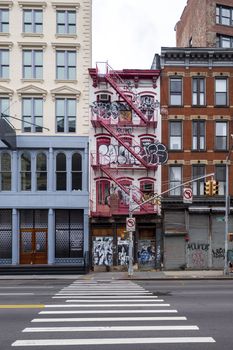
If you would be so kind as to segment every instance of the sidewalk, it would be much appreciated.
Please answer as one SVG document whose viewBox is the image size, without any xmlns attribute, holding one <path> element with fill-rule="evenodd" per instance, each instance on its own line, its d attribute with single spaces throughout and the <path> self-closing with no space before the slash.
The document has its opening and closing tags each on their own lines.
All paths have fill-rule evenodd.
<svg viewBox="0 0 233 350">
<path fill-rule="evenodd" d="M 192 271 L 160 271 L 152 270 L 150 271 L 134 271 L 133 276 L 128 276 L 128 272 L 91 272 L 85 275 L 74 275 L 76 274 L 68 275 L 5 275 L 0 275 L 0 280 L 25 280 L 29 279 L 31 280 L 62 279 L 66 279 L 93 280 L 197 280 L 201 280 L 206 279 L 206 280 L 233 279 L 233 272 L 226 276 L 225 277 L 222 270 L 214 270 Z"/>
</svg>

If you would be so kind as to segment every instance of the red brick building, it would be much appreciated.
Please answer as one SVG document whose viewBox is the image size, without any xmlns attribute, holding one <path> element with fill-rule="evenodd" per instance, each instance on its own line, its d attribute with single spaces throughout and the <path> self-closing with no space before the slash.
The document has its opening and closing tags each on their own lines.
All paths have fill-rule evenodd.
<svg viewBox="0 0 233 350">
<path fill-rule="evenodd" d="M 180 19 L 176 26 L 176 47 L 219 47 L 228 48 L 233 47 L 233 0 L 188 0 Z"/>
<path fill-rule="evenodd" d="M 161 109 L 167 112 L 162 115 L 162 143 L 167 146 L 169 154 L 168 162 L 162 166 L 162 192 L 188 181 L 210 173 L 214 173 L 214 177 L 219 183 L 219 194 L 211 197 L 204 196 L 204 178 L 189 185 L 193 193 L 193 203 L 183 203 L 183 188 L 177 188 L 165 195 L 162 203 L 164 241 L 164 269 L 189 268 L 195 269 L 222 268 L 224 264 L 224 237 L 225 223 L 224 219 L 225 207 L 226 175 L 226 160 L 232 146 L 233 123 L 233 49 L 205 48 L 163 48 L 161 50 Z M 230 195 L 233 195 L 233 169 L 230 165 L 229 180 L 229 187 Z M 229 232 L 233 232 L 233 218 L 229 214 Z M 229 249 L 232 249 L 232 242 L 229 242 Z"/>
</svg>

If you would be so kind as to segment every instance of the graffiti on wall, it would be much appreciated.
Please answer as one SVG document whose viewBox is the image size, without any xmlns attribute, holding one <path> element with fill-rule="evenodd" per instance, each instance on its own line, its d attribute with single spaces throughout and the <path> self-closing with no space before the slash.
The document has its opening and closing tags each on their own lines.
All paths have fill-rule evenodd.
<svg viewBox="0 0 233 350">
<path fill-rule="evenodd" d="M 110 266 L 112 265 L 113 251 L 113 238 L 111 237 L 94 237 L 93 240 L 93 264 L 96 265 L 100 266 L 101 265 Z"/>
<path fill-rule="evenodd" d="M 118 265 L 125 266 L 123 265 L 128 265 L 129 261 L 129 241 L 127 240 L 122 240 L 119 236 L 118 238 L 117 246 L 118 248 Z"/>
<path fill-rule="evenodd" d="M 156 254 L 155 245 L 155 241 L 149 240 L 139 240 L 138 245 L 138 261 L 139 265 L 141 265 L 149 267 L 154 267 L 155 265 Z"/>
<path fill-rule="evenodd" d="M 114 164 L 123 165 L 138 165 L 141 163 L 131 154 L 135 153 L 141 157 L 143 161 L 153 165 L 162 164 L 166 163 L 168 156 L 167 150 L 165 146 L 158 141 L 153 142 L 151 140 L 150 143 L 146 142 L 142 143 L 142 145 L 132 145 L 134 146 L 129 145 L 130 149 L 132 150 L 132 153 L 126 149 L 123 145 L 118 145 L 108 144 L 110 145 L 103 144 L 99 145 L 98 153 L 100 156 L 100 161 L 102 165 Z"/>
<path fill-rule="evenodd" d="M 193 242 L 191 242 L 187 244 L 188 256 L 188 266 L 193 268 L 200 269 L 207 267 L 208 263 L 208 258 L 209 244 L 207 243 Z"/>
<path fill-rule="evenodd" d="M 218 249 L 212 249 L 212 252 L 213 258 L 218 259 L 224 259 L 225 255 L 225 249 L 221 248 L 216 248 Z"/>
</svg>

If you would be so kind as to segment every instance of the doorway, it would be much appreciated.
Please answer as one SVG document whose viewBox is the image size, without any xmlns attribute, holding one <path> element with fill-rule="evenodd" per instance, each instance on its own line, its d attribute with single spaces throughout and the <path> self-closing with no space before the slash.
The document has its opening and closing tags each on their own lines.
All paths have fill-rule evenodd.
<svg viewBox="0 0 233 350">
<path fill-rule="evenodd" d="M 48 235 L 47 229 L 41 229 L 43 228 L 35 229 L 29 228 L 31 229 L 21 229 L 20 232 L 20 264 L 47 264 L 47 233 Z"/>
</svg>

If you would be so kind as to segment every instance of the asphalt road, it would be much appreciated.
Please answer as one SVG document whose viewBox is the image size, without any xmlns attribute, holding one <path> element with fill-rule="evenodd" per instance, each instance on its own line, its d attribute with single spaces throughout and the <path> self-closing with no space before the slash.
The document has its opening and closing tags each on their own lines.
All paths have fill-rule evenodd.
<svg viewBox="0 0 233 350">
<path fill-rule="evenodd" d="M 27 349 L 44 350 L 47 346 L 52 349 L 71 350 L 77 349 L 98 350 L 184 350 L 229 350 L 233 348 L 233 281 L 148 281 L 141 282 L 115 281 L 96 281 L 66 280 L 0 280 L 0 350 Z"/>
</svg>

